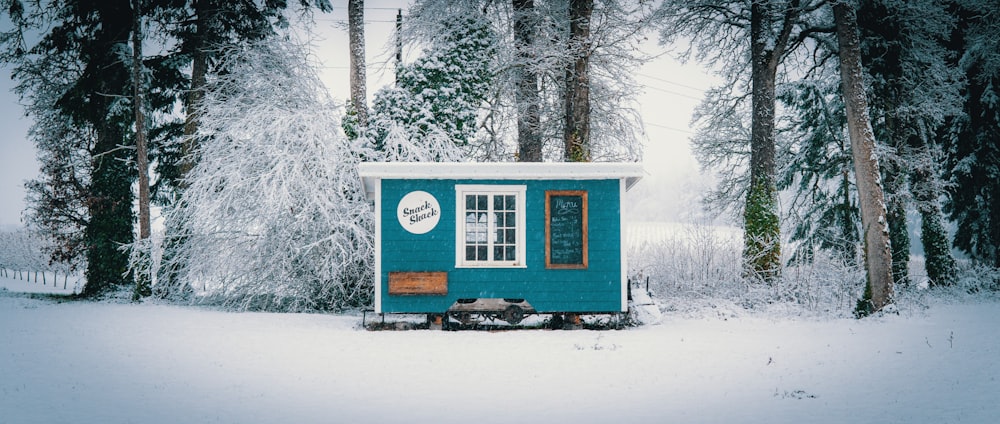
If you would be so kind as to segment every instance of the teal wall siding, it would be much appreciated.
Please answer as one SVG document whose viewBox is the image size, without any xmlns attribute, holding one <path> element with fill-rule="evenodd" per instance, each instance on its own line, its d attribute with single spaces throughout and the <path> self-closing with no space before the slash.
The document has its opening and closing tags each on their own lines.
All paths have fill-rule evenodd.
<svg viewBox="0 0 1000 424">
<path fill-rule="evenodd" d="M 408 180 L 383 180 L 381 184 L 381 257 L 382 312 L 439 313 L 444 311 L 460 298 L 524 298 L 539 312 L 615 312 L 621 309 L 621 281 L 620 180 Z M 526 268 L 456 268 L 456 231 L 455 188 L 456 184 L 499 185 L 526 185 Z M 588 194 L 589 265 L 587 269 L 545 269 L 544 203 L 546 190 L 586 190 Z M 439 224 L 426 234 L 410 234 L 397 222 L 396 209 L 403 196 L 414 190 L 426 191 L 436 198 L 442 209 Z M 393 296 L 388 295 L 388 274 L 397 271 L 448 271 L 448 294 L 444 296 L 421 295 Z"/>
</svg>

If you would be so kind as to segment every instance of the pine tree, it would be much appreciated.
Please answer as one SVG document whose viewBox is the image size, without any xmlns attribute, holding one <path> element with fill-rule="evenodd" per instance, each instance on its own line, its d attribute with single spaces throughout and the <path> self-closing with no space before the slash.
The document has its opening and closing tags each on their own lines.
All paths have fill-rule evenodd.
<svg viewBox="0 0 1000 424">
<path fill-rule="evenodd" d="M 373 144 L 378 151 L 389 152 L 388 157 L 394 160 L 457 160 L 455 153 L 443 153 L 449 151 L 448 145 L 464 148 L 474 141 L 477 131 L 480 108 L 493 78 L 492 59 L 495 42 L 493 33 L 484 20 L 470 17 L 462 20 L 439 22 L 440 38 L 426 49 L 423 56 L 410 65 L 403 65 L 398 69 L 396 86 L 382 89 L 375 93 L 369 129 Z M 426 157 L 428 152 L 438 152 Z"/>
<path fill-rule="evenodd" d="M 950 120 L 945 147 L 947 155 L 946 174 L 950 183 L 948 190 L 949 200 L 944 209 L 957 226 L 953 245 L 978 262 L 1000 268 L 1000 142 L 1000 71 L 1000 18 L 1000 6 L 994 0 L 975 1 L 950 1 L 950 9 L 959 19 L 948 45 L 956 59 L 954 63 L 964 74 L 966 83 L 963 92 L 962 112 Z"/>
<path fill-rule="evenodd" d="M 77 192 L 86 208 L 82 242 L 88 283 L 81 294 L 93 297 L 130 282 L 125 275 L 127 258 L 117 247 L 132 241 L 132 182 L 136 173 L 129 165 L 131 140 L 130 74 L 127 66 L 133 11 L 128 0 L 92 2 L 80 0 L 48 5 L 34 4 L 27 9 L 18 1 L 12 1 L 6 9 L 15 28 L 2 39 L 7 50 L 3 60 L 14 65 L 14 75 L 23 99 L 37 99 L 54 108 L 59 117 L 44 115 L 48 118 L 65 119 L 65 126 L 85 128 L 93 133 L 87 152 L 85 171 L 72 173 L 89 177 Z M 39 41 L 30 46 L 23 34 L 41 31 Z M 47 72 L 70 69 L 72 80 Z M 27 108 L 42 117 L 43 113 L 36 108 L 39 104 Z M 31 205 L 39 216 L 49 212 L 37 210 L 40 205 Z M 44 140 L 45 144 L 55 144 L 61 140 Z M 48 132 L 46 136 L 67 134 Z M 36 98 L 35 93 L 49 93 Z"/>
<path fill-rule="evenodd" d="M 779 94 L 779 100 L 790 109 L 784 118 L 788 127 L 783 130 L 785 139 L 794 140 L 782 156 L 778 182 L 779 190 L 791 192 L 787 219 L 792 226 L 790 240 L 798 243 L 790 262 L 809 262 L 816 248 L 830 251 L 845 264 L 856 264 L 859 253 L 859 215 L 854 188 L 850 144 L 843 132 L 846 125 L 843 102 L 837 84 L 839 77 L 829 74 L 831 67 L 822 67 L 814 78 L 790 84 Z"/>
<path fill-rule="evenodd" d="M 480 133 L 467 148 L 469 157 L 476 160 L 564 160 L 566 68 L 583 52 L 588 56 L 590 111 L 590 156 L 595 161 L 632 161 L 640 159 L 642 130 L 635 100 L 640 90 L 633 77 L 638 67 L 648 58 L 639 48 L 652 19 L 652 3 L 594 1 L 590 27 L 592 44 L 587 52 L 569 51 L 569 0 L 497 1 L 482 0 L 459 2 L 448 0 L 418 0 L 410 9 L 410 15 L 402 29 L 403 39 L 407 44 L 432 45 L 440 38 L 440 21 L 459 21 L 473 17 L 481 20 L 495 33 L 491 68 L 494 74 L 480 110 Z M 520 152 L 525 142 L 531 145 L 527 152 Z M 520 31 L 527 26 L 531 33 Z"/>
</svg>

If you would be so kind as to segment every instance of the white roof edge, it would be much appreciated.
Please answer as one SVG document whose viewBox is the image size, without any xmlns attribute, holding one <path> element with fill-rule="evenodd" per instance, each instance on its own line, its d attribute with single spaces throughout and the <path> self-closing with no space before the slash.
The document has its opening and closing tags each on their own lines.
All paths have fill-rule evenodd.
<svg viewBox="0 0 1000 424">
<path fill-rule="evenodd" d="M 370 180 L 377 179 L 557 179 L 625 179 L 628 190 L 646 174 L 640 163 L 577 162 L 436 162 L 379 162 L 358 164 L 358 173 L 364 181 L 366 191 L 371 196 L 369 188 L 373 187 Z"/>
<path fill-rule="evenodd" d="M 481 163 L 465 162 L 425 162 L 415 163 L 392 162 L 388 163 L 361 163 L 358 167 L 361 177 L 376 177 L 386 179 L 511 179 L 568 179 L 591 178 L 612 179 L 632 177 L 640 178 L 646 175 L 640 163 L 573 163 L 569 162 L 543 163 L 485 162 Z"/>
</svg>

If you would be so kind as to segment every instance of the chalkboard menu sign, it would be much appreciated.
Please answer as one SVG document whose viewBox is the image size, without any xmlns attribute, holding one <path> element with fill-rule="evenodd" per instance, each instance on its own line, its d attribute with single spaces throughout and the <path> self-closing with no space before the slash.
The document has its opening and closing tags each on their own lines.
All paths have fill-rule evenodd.
<svg viewBox="0 0 1000 424">
<path fill-rule="evenodd" d="M 586 191 L 546 191 L 545 207 L 546 211 L 545 231 L 546 263 L 546 268 L 585 269 L 588 265 L 588 253 L 587 226 L 588 208 Z"/>
</svg>

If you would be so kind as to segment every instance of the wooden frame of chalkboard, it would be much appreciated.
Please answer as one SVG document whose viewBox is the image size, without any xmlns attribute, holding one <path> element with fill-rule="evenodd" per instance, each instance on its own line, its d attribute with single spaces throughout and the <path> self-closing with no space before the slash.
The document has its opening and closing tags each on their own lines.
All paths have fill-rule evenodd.
<svg viewBox="0 0 1000 424">
<path fill-rule="evenodd" d="M 581 190 L 552 190 L 545 193 L 545 257 L 547 269 L 588 269 L 588 200 L 587 191 Z"/>
</svg>

